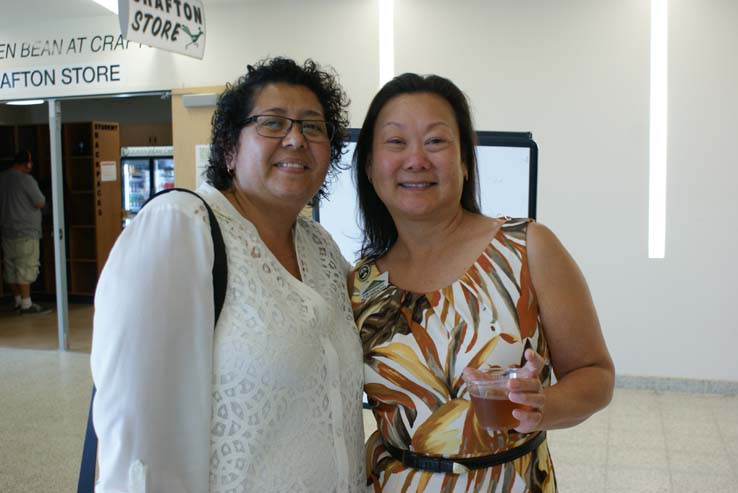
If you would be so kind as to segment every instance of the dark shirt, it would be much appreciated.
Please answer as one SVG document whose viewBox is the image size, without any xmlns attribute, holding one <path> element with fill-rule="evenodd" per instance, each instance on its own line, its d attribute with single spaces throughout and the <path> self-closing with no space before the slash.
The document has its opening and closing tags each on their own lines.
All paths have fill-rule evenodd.
<svg viewBox="0 0 738 493">
<path fill-rule="evenodd" d="M 14 167 L 0 174 L 0 233 L 3 238 L 10 239 L 27 238 L 38 239 L 42 238 L 42 222 L 41 209 L 36 206 L 45 203 L 45 199 L 35 179 L 30 174 L 19 171 Z"/>
</svg>

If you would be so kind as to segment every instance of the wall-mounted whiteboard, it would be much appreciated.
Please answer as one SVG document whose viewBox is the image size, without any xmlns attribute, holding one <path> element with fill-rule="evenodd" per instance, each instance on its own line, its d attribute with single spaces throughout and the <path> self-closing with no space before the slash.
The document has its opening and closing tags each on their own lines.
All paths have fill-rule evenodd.
<svg viewBox="0 0 738 493">
<path fill-rule="evenodd" d="M 489 216 L 536 217 L 537 163 L 538 153 L 536 145 L 530 133 L 506 132 L 478 132 L 478 141 L 477 152 L 481 209 L 484 214 Z M 331 234 L 347 260 L 353 264 L 357 260 L 362 241 L 362 234 L 358 212 L 357 196 L 351 170 L 351 161 L 355 147 L 355 139 L 357 132 L 352 132 L 353 141 L 347 144 L 342 163 L 344 169 L 330 186 L 328 199 L 322 199 L 318 207 L 314 208 L 314 214 L 319 221 Z"/>
</svg>

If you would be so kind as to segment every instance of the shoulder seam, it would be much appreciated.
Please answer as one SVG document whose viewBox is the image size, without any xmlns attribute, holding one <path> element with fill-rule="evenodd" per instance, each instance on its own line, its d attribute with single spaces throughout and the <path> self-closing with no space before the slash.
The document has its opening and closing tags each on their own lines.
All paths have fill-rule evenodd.
<svg viewBox="0 0 738 493">
<path fill-rule="evenodd" d="M 208 214 L 202 201 L 193 195 L 183 192 L 172 192 L 163 196 L 158 197 L 140 210 L 139 214 L 152 214 L 167 211 L 171 211 L 179 213 L 197 220 L 197 212 L 201 207 L 205 220 L 202 225 L 209 226 Z"/>
</svg>

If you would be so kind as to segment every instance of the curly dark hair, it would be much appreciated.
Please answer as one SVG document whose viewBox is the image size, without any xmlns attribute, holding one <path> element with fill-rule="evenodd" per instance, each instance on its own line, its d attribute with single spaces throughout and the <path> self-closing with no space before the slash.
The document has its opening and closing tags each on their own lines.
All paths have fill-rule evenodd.
<svg viewBox="0 0 738 493">
<path fill-rule="evenodd" d="M 259 91 L 267 85 L 275 83 L 284 83 L 304 86 L 314 93 L 322 106 L 327 123 L 335 129 L 330 143 L 331 155 L 328 176 L 318 193 L 320 197 L 327 197 L 327 184 L 337 174 L 346 139 L 348 135 L 347 129 L 349 122 L 347 110 L 350 101 L 338 81 L 338 76 L 332 68 L 326 70 L 314 61 L 308 58 L 301 67 L 292 59 L 281 57 L 262 59 L 254 65 L 248 65 L 246 74 L 240 77 L 235 84 L 228 84 L 218 99 L 216 109 L 212 118 L 211 146 L 209 164 L 206 173 L 207 181 L 219 190 L 225 190 L 231 187 L 233 181 L 226 166 L 238 151 L 239 138 L 244 118 L 248 116 L 252 110 Z"/>
<path fill-rule="evenodd" d="M 353 175 L 357 187 L 359 208 L 364 231 L 364 239 L 360 253 L 362 257 L 378 258 L 385 254 L 396 241 L 398 234 L 393 220 L 388 210 L 377 194 L 366 173 L 366 166 L 371 154 L 374 137 L 374 128 L 380 112 L 389 101 L 402 95 L 424 93 L 436 95 L 447 101 L 453 110 L 459 130 L 461 158 L 467 168 L 467 178 L 464 182 L 460 201 L 463 209 L 475 213 L 480 213 L 479 200 L 479 189 L 477 181 L 476 134 L 474 130 L 469 102 L 465 94 L 449 79 L 436 75 L 420 75 L 412 73 L 406 73 L 395 77 L 384 85 L 372 100 L 358 137 L 353 157 Z"/>
</svg>

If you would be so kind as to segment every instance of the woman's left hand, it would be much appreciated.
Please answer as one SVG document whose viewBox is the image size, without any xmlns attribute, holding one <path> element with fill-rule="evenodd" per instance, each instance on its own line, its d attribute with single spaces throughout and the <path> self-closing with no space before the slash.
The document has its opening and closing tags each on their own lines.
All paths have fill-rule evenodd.
<svg viewBox="0 0 738 493">
<path fill-rule="evenodd" d="M 523 405 L 523 409 L 513 409 L 513 415 L 520 423 L 514 430 L 523 433 L 527 433 L 538 430 L 543 417 L 545 402 L 544 390 L 539 377 L 545 363 L 542 357 L 536 352 L 531 349 L 527 349 L 524 354 L 526 361 L 525 366 L 518 372 L 519 377 L 508 381 L 509 398 L 512 402 Z"/>
</svg>

